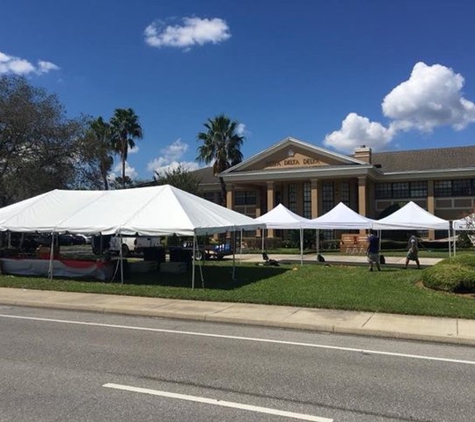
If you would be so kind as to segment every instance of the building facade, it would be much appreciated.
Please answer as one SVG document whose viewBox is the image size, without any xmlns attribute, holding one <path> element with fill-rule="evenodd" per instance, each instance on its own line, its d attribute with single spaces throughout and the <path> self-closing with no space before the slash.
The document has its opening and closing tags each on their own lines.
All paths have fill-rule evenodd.
<svg viewBox="0 0 475 422">
<path fill-rule="evenodd" d="M 444 219 L 451 220 L 463 217 L 473 210 L 475 203 L 475 146 L 374 153 L 367 147 L 356 148 L 353 155 L 344 155 L 289 137 L 220 174 L 227 186 L 227 206 L 251 217 L 258 217 L 281 203 L 294 212 L 307 218 L 315 218 L 327 212 L 341 201 L 363 216 L 378 218 L 397 204 L 401 206 L 409 201 L 413 201 L 433 214 Z M 221 191 L 218 177 L 212 174 L 212 168 L 197 170 L 196 175 L 202 179 L 201 187 L 205 198 L 219 204 Z M 437 234 L 429 231 L 428 238 L 434 238 Z"/>
</svg>

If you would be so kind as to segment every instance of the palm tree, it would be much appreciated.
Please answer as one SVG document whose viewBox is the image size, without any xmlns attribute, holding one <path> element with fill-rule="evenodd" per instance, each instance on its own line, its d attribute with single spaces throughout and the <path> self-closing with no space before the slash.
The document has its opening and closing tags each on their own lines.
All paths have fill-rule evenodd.
<svg viewBox="0 0 475 422">
<path fill-rule="evenodd" d="M 107 177 L 112 168 L 113 162 L 111 139 L 111 129 L 109 124 L 104 121 L 102 117 L 99 117 L 90 123 L 90 134 L 94 140 L 97 150 L 97 158 L 99 162 L 99 169 L 104 185 L 104 189 L 108 191 L 109 186 Z"/>
<path fill-rule="evenodd" d="M 237 134 L 238 122 L 232 121 L 226 116 L 222 114 L 213 119 L 209 119 L 204 125 L 207 130 L 206 132 L 200 132 L 197 137 L 199 141 L 203 141 L 203 145 L 198 148 L 198 155 L 197 160 L 206 164 L 213 163 L 213 169 L 215 176 L 229 168 L 241 162 L 243 157 L 240 149 L 245 138 Z M 219 177 L 221 187 L 222 201 L 222 205 L 226 207 L 226 199 L 227 193 L 226 186 L 222 177 Z"/>
<path fill-rule="evenodd" d="M 135 143 L 134 139 L 142 139 L 143 135 L 143 131 L 138 118 L 133 109 L 129 108 L 127 109 L 116 109 L 113 116 L 110 121 L 111 131 L 111 139 L 113 148 L 120 156 L 122 164 L 122 188 L 125 188 L 126 175 L 125 174 L 125 165 L 128 155 L 129 148 L 135 148 Z"/>
</svg>

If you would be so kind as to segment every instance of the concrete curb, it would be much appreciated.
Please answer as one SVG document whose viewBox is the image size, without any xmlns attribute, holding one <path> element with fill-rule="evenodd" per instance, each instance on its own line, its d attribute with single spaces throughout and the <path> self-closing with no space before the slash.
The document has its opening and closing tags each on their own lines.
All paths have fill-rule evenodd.
<svg viewBox="0 0 475 422">
<path fill-rule="evenodd" d="M 300 308 L 219 302 L 205 302 L 107 295 L 80 293 L 54 292 L 0 288 L 0 305 L 19 306 L 63 310 L 84 311 L 111 314 L 134 315 L 138 316 L 245 325 L 301 330 L 330 333 L 433 342 L 462 345 L 475 345 L 475 320 L 462 320 L 450 318 L 437 318 L 365 312 L 357 312 L 308 308 Z"/>
</svg>

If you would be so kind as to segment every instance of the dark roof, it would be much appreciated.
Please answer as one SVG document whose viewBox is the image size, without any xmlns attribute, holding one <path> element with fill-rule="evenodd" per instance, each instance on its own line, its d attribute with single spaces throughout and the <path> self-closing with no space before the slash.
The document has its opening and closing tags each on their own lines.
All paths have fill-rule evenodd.
<svg viewBox="0 0 475 422">
<path fill-rule="evenodd" d="M 219 179 L 214 175 L 212 167 L 205 167 L 191 172 L 191 174 L 201 180 L 200 184 L 214 184 L 219 183 Z"/>
<path fill-rule="evenodd" d="M 456 147 L 401 151 L 381 152 L 372 154 L 372 165 L 381 165 L 380 169 L 383 173 L 392 172 L 435 170 L 443 170 L 475 167 L 475 146 L 467 146 L 463 147 Z"/>
</svg>

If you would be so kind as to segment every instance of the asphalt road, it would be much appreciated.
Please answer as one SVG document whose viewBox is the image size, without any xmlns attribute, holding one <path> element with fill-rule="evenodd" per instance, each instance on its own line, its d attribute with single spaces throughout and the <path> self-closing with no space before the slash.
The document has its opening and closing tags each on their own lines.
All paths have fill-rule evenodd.
<svg viewBox="0 0 475 422">
<path fill-rule="evenodd" d="M 0 421 L 194 421 L 352 421 L 385 422 L 392 421 L 473 421 L 475 417 L 475 348 L 298 331 L 125 316 L 0 306 Z"/>
</svg>

